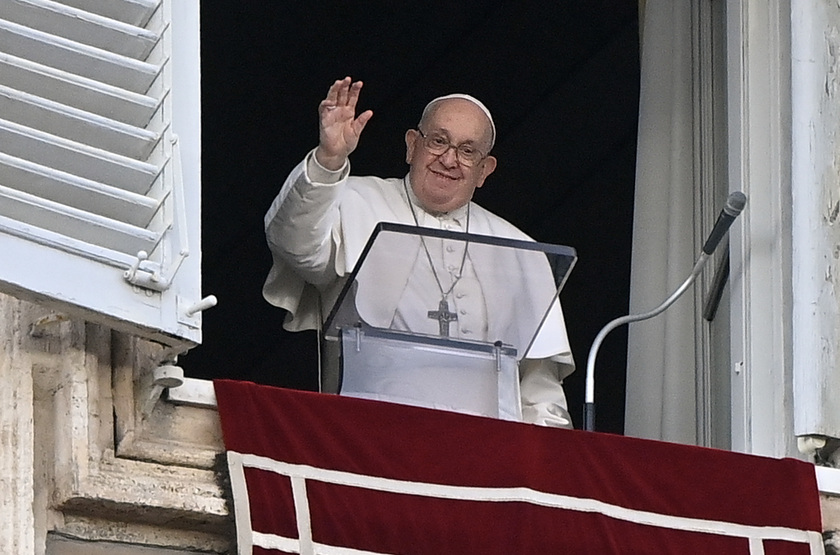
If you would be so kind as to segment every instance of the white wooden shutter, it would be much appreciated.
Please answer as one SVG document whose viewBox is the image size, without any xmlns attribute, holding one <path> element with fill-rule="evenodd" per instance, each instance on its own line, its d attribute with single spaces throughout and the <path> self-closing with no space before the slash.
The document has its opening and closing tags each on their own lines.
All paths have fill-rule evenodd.
<svg viewBox="0 0 840 555">
<path fill-rule="evenodd" d="M 0 290 L 38 302 L 53 303 L 63 310 L 174 345 L 200 343 L 200 313 L 189 310 L 200 300 L 200 110 L 198 0 L 0 0 Z"/>
</svg>

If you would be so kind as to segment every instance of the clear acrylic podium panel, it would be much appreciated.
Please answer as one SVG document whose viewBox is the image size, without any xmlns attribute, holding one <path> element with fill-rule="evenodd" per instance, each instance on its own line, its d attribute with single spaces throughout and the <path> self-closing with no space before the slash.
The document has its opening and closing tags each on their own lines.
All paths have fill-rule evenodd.
<svg viewBox="0 0 840 555">
<path fill-rule="evenodd" d="M 518 360 L 524 357 L 543 358 L 559 353 L 556 338 L 564 326 L 558 296 L 576 260 L 575 250 L 569 247 L 394 224 L 382 223 L 377 226 L 339 296 L 324 326 L 324 340 L 340 342 L 341 359 L 336 380 L 339 393 L 517 420 L 519 412 Z M 471 312 L 478 312 L 480 317 L 469 322 L 473 329 L 465 329 Z M 454 282 L 445 307 L 439 302 Z M 440 312 L 451 314 L 441 319 Z"/>
<path fill-rule="evenodd" d="M 340 393 L 346 395 L 518 421 L 521 415 L 518 374 L 518 363 L 513 349 L 497 345 L 441 340 L 436 338 L 421 338 L 408 334 L 359 326 L 342 328 L 341 335 L 342 377 Z"/>
</svg>

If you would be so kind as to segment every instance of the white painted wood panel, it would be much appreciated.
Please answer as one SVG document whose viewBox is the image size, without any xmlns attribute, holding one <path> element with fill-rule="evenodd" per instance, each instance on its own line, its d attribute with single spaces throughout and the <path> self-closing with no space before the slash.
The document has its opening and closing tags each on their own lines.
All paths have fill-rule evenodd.
<svg viewBox="0 0 840 555">
<path fill-rule="evenodd" d="M 124 123 L 141 127 L 145 127 L 160 107 L 162 98 L 135 93 L 97 81 L 28 60 L 0 52 L 0 74 L 5 85 L 17 91 L 38 95 L 45 99 L 94 114 L 116 119 Z"/>
<path fill-rule="evenodd" d="M 157 77 L 161 69 L 160 65 L 145 62 L 66 39 L 8 21 L 0 19 L 0 51 L 49 66 L 61 68 L 66 71 L 138 93 L 145 93 Z"/>
<path fill-rule="evenodd" d="M 83 10 L 137 26 L 144 26 L 160 6 L 162 0 L 123 0 L 119 1 L 109 0 L 63 0 L 63 4 L 76 7 Z"/>
<path fill-rule="evenodd" d="M 0 18 L 63 38 L 140 60 L 146 59 L 160 38 L 159 31 L 128 24 L 50 0 L 7 0 L 0 3 Z"/>
<path fill-rule="evenodd" d="M 40 0 L 4 0 L 0 5 L 0 260 L 0 290 L 37 302 L 55 302 L 88 318 L 122 329 L 188 348 L 200 341 L 201 314 L 187 310 L 200 300 L 200 82 L 198 1 L 194 0 L 111 0 L 103 2 Z"/>
</svg>

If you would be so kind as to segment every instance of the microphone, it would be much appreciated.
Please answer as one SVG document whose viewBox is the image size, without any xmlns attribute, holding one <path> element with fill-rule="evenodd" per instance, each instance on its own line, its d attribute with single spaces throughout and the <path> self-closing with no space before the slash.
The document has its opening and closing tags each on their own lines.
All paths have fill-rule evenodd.
<svg viewBox="0 0 840 555">
<path fill-rule="evenodd" d="M 743 192 L 737 191 L 730 194 L 699 256 L 689 277 L 659 306 L 647 312 L 638 314 L 632 314 L 614 319 L 601 329 L 592 344 L 587 361 L 585 388 L 584 417 L 584 431 L 595 431 L 595 361 L 601 344 L 608 333 L 621 325 L 645 320 L 656 316 L 668 308 L 693 284 L 720 241 L 745 207 L 747 199 Z"/>
<path fill-rule="evenodd" d="M 705 254 L 711 255 L 736 218 L 740 215 L 746 204 L 746 197 L 744 193 L 737 191 L 730 194 L 725 205 L 721 211 L 716 222 L 705 243 L 702 249 Z"/>
</svg>

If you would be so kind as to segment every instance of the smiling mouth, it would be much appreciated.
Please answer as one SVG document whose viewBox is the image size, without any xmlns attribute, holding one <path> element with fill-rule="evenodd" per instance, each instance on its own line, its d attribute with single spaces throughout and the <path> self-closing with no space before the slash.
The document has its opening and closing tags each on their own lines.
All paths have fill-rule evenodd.
<svg viewBox="0 0 840 555">
<path fill-rule="evenodd" d="M 437 171 L 431 170 L 432 173 L 437 176 L 444 179 L 448 180 L 455 181 L 459 179 L 459 177 L 454 176 L 443 173 Z"/>
</svg>

